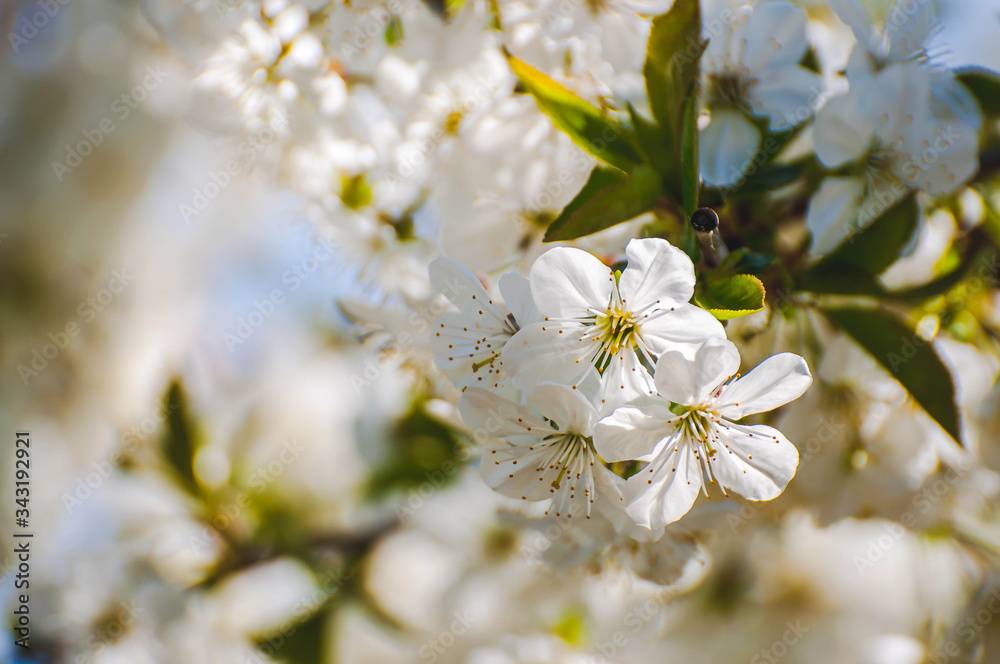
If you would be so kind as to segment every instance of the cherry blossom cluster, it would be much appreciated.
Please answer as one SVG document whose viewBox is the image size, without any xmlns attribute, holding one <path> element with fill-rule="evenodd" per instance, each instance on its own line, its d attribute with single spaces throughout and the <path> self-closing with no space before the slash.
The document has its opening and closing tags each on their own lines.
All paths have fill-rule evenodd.
<svg viewBox="0 0 1000 664">
<path fill-rule="evenodd" d="M 695 288 L 695 266 L 685 253 L 661 238 L 632 239 L 625 248 L 627 268 L 615 272 L 587 251 L 566 247 L 551 248 L 534 262 L 528 278 L 511 272 L 499 280 L 500 303 L 467 269 L 444 257 L 431 264 L 431 280 L 457 308 L 434 322 L 432 343 L 436 361 L 462 390 L 459 412 L 483 445 L 481 472 L 489 486 L 506 496 L 527 501 L 548 501 L 547 515 L 589 519 L 597 513 L 620 528 L 627 518 L 655 532 L 686 515 L 700 491 L 734 492 L 756 502 L 776 498 L 796 473 L 798 450 L 779 431 L 761 424 L 742 423 L 743 418 L 777 408 L 801 396 L 813 381 L 804 359 L 791 353 L 776 354 L 742 377 L 738 374 L 740 355 L 715 316 L 690 302 Z"/>
</svg>

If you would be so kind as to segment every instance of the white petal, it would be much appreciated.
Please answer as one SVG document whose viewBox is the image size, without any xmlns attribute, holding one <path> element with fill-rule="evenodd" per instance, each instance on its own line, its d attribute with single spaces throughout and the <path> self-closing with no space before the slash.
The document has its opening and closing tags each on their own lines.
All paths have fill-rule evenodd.
<svg viewBox="0 0 1000 664">
<path fill-rule="evenodd" d="M 804 9 L 785 2 L 776 1 L 757 4 L 748 22 L 746 34 L 746 44 L 743 60 L 744 65 L 755 73 L 761 73 L 771 69 L 785 65 L 797 65 L 802 59 L 807 48 L 806 27 L 808 18 Z"/>
<path fill-rule="evenodd" d="M 665 406 L 653 405 L 654 406 L 634 407 L 628 406 L 618 408 L 610 415 L 600 420 L 595 428 L 594 443 L 598 454 L 605 460 L 610 462 L 649 458 L 663 440 L 674 435 L 676 429 L 675 424 L 678 419 Z"/>
<path fill-rule="evenodd" d="M 711 470 L 721 484 L 749 500 L 769 500 L 779 496 L 795 473 L 799 458 L 797 449 L 778 430 L 762 425 L 747 426 L 728 423 L 729 429 L 720 431 L 720 440 L 725 446 L 717 450 L 710 463 Z"/>
<path fill-rule="evenodd" d="M 814 141 L 817 156 L 824 165 L 830 168 L 835 168 L 857 160 L 864 156 L 872 143 L 875 130 L 873 118 L 860 107 L 858 96 L 863 92 L 853 92 L 833 98 L 817 113 L 814 129 Z"/>
<path fill-rule="evenodd" d="M 568 385 L 580 384 L 590 372 L 597 372 L 591 361 L 597 345 L 589 340 L 580 340 L 585 328 L 579 324 L 555 324 L 543 321 L 525 326 L 507 342 L 503 350 L 503 367 L 520 389 L 527 391 L 542 382 L 553 382 Z"/>
<path fill-rule="evenodd" d="M 843 177 L 829 177 L 824 179 L 819 189 L 810 201 L 807 216 L 807 225 L 813 237 L 811 252 L 816 255 L 826 253 L 840 244 L 856 227 L 859 206 L 865 182 L 861 178 Z"/>
<path fill-rule="evenodd" d="M 638 524 L 655 530 L 678 520 L 690 510 L 703 484 L 703 477 L 700 463 L 691 451 L 687 443 L 675 439 L 666 444 L 658 456 L 644 469 L 627 480 L 625 491 L 628 515 Z"/>
<path fill-rule="evenodd" d="M 750 89 L 748 97 L 755 114 L 768 116 L 770 120 L 771 131 L 786 131 L 809 119 L 815 111 L 816 101 L 823 92 L 822 77 L 804 68 L 797 66 L 789 66 L 766 71 L 759 78 L 759 82 Z"/>
<path fill-rule="evenodd" d="M 709 339 L 699 346 L 693 355 L 682 351 L 672 350 L 664 352 L 657 362 L 655 375 L 657 392 L 663 397 L 675 403 L 691 406 L 702 405 L 708 398 L 712 392 L 737 372 L 740 364 L 740 355 L 735 345 L 726 339 Z"/>
<path fill-rule="evenodd" d="M 614 280 L 611 270 L 593 255 L 575 248 L 558 247 L 549 250 L 537 258 L 530 271 L 531 289 L 534 301 L 542 315 L 554 318 L 571 318 L 587 316 L 589 311 L 596 310 L 604 313 L 610 301 Z"/>
<path fill-rule="evenodd" d="M 907 60 L 922 53 L 925 45 L 930 39 L 937 24 L 935 16 L 934 2 L 914 2 L 907 0 L 902 2 L 897 1 L 887 15 L 885 33 L 890 45 L 890 55 L 893 60 Z"/>
<path fill-rule="evenodd" d="M 956 120 L 968 126 L 972 132 L 977 133 L 981 130 L 983 122 L 982 112 L 978 102 L 965 86 L 959 83 L 950 71 L 931 71 L 932 114 L 936 117 L 945 120 Z"/>
<path fill-rule="evenodd" d="M 593 435 L 593 428 L 597 420 L 597 412 L 593 405 L 577 389 L 553 383 L 542 383 L 528 393 L 527 400 L 539 413 L 556 424 L 560 432 L 571 432 L 588 437 Z"/>
<path fill-rule="evenodd" d="M 729 384 L 717 401 L 716 411 L 724 418 L 737 420 L 749 414 L 767 412 L 793 401 L 803 394 L 812 385 L 812 378 L 805 360 L 800 356 L 787 352 L 771 356 L 748 373 Z"/>
<path fill-rule="evenodd" d="M 537 320 L 539 316 L 531 294 L 530 281 L 522 275 L 515 273 L 507 273 L 500 278 L 498 286 L 500 291 L 504 298 L 506 306 L 513 316 L 518 326 L 522 327 Z"/>
<path fill-rule="evenodd" d="M 979 169 L 979 140 L 976 131 L 960 121 L 947 122 L 934 122 L 926 124 L 926 132 L 921 136 L 910 157 L 901 165 L 902 175 L 907 176 L 914 186 L 932 195 L 941 195 L 951 193 L 963 186 Z"/>
<path fill-rule="evenodd" d="M 459 411 L 464 422 L 475 431 L 476 442 L 484 442 L 491 438 L 501 438 L 527 435 L 538 438 L 553 432 L 552 427 L 545 423 L 531 408 L 508 401 L 484 389 L 469 386 L 463 393 L 459 402 Z"/>
<path fill-rule="evenodd" d="M 649 312 L 648 317 L 640 320 L 639 328 L 641 340 L 653 354 L 657 356 L 663 352 L 678 345 L 698 345 L 708 338 L 725 338 L 725 331 L 720 321 L 704 309 L 692 304 L 683 304 L 671 310 L 664 310 L 657 312 Z"/>
<path fill-rule="evenodd" d="M 511 337 L 507 331 L 477 328 L 460 312 L 449 312 L 438 318 L 432 328 L 431 345 L 437 365 L 460 386 L 475 385 L 490 389 L 502 388 L 501 378 L 505 376 L 503 357 L 496 357 Z"/>
<path fill-rule="evenodd" d="M 619 280 L 619 290 L 627 310 L 637 311 L 658 302 L 668 306 L 688 302 L 693 294 L 695 282 L 694 266 L 690 258 L 681 250 L 660 238 L 630 239 L 625 250 L 628 263 Z"/>
<path fill-rule="evenodd" d="M 744 42 L 749 19 L 753 12 L 753 8 L 745 5 L 734 7 L 730 0 L 705 1 L 702 14 L 707 20 L 703 21 L 704 29 L 702 37 L 709 40 L 701 65 L 705 71 L 718 71 L 742 63 Z M 728 20 L 707 19 L 709 17 L 721 17 L 727 10 L 731 15 Z"/>
<path fill-rule="evenodd" d="M 760 134 L 741 112 L 729 109 L 718 109 L 712 112 L 711 122 L 699 135 L 699 158 L 701 175 L 705 182 L 711 185 L 720 187 L 727 186 L 739 181 L 756 153 L 761 140 Z"/>
<path fill-rule="evenodd" d="M 871 17 L 858 0 L 829 0 L 829 6 L 845 24 L 849 26 L 857 39 L 861 48 L 867 48 L 869 42 L 877 32 L 873 24 Z"/>
<path fill-rule="evenodd" d="M 655 394 L 655 386 L 653 378 L 648 371 L 640 362 L 635 352 L 631 349 L 623 349 L 613 356 L 601 375 L 601 383 L 597 397 L 602 407 L 612 407 L 625 404 Z"/>
<path fill-rule="evenodd" d="M 499 329 L 506 328 L 506 321 L 492 301 L 491 297 L 476 277 L 468 270 L 456 262 L 446 258 L 439 258 L 429 265 L 430 280 L 435 292 L 442 294 L 455 304 L 464 315 L 478 326 Z"/>
</svg>

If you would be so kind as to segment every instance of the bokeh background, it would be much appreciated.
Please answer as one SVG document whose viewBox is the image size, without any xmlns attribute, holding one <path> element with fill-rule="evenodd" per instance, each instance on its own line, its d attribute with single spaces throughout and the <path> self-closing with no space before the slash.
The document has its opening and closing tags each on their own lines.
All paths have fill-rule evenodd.
<svg viewBox="0 0 1000 664">
<path fill-rule="evenodd" d="M 879 518 L 854 520 L 861 507 L 822 497 L 838 492 L 872 501 L 899 476 L 880 469 L 854 473 L 850 492 L 815 465 L 804 469 L 789 500 L 824 507 L 799 511 L 769 505 L 716 525 L 726 535 L 706 541 L 715 563 L 664 599 L 662 588 L 612 561 L 596 570 L 561 533 L 523 522 L 465 466 L 474 455 L 427 357 L 382 346 L 427 296 L 426 265 L 442 243 L 488 243 L 512 230 L 481 232 L 472 224 L 417 251 L 397 252 L 393 243 L 408 232 L 435 238 L 435 220 L 416 215 L 371 227 L 369 219 L 336 231 L 328 218 L 355 213 L 324 204 L 328 179 L 343 198 L 372 196 L 337 174 L 364 152 L 324 129 L 322 109 L 343 104 L 336 82 L 316 70 L 309 47 L 334 54 L 372 7 L 336 2 L 307 26 L 323 39 L 299 47 L 300 69 L 273 73 L 313 95 L 307 112 L 289 86 L 260 86 L 258 66 L 231 51 L 232 38 L 262 7 L 251 0 L 98 0 L 70 3 L 3 0 L 0 13 L 0 417 L 3 431 L 0 528 L 1 662 L 511 662 L 598 661 L 915 663 L 935 660 L 926 645 L 971 617 L 977 638 L 948 661 L 1000 662 L 996 611 L 982 625 L 974 618 L 993 598 L 996 561 L 952 536 L 895 535 Z M 13 431 L 32 433 L 32 650 L 15 649 L 12 631 Z M 1000 1 L 942 0 L 937 4 L 951 63 L 1000 68 Z M 440 7 L 399 0 L 408 22 L 404 47 L 436 53 L 424 67 L 453 66 L 480 39 L 459 14 L 445 22 Z M 434 169 L 440 216 L 480 219 L 483 202 L 465 192 L 481 171 L 509 167 L 450 146 Z M 471 127 L 469 145 L 494 131 L 500 146 L 539 122 L 538 110 L 529 103 L 502 110 L 505 125 Z M 977 501 L 996 492 L 997 475 L 972 467 L 939 501 Z M 976 356 L 962 366 L 993 408 L 997 367 Z M 852 557 L 889 532 L 895 543 L 874 567 L 860 575 Z M 410 95 L 415 113 L 442 113 L 430 90 L 379 89 L 379 95 Z M 55 8 L 44 26 L 17 48 L 9 37 L 44 5 Z M 546 134 L 525 149 L 542 162 L 574 148 Z M 801 433 L 843 426 L 836 417 L 824 425 L 803 407 Z M 998 525 L 981 524 L 962 535 L 1000 542 Z M 826 368 L 860 362 L 848 348 Z M 595 37 L 613 45 L 623 32 Z M 523 176 L 544 180 L 544 166 Z"/>
</svg>

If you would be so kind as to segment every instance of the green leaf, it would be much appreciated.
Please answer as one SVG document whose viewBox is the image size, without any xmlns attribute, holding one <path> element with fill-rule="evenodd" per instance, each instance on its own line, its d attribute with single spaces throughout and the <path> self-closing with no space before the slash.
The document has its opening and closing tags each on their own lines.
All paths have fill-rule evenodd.
<svg viewBox="0 0 1000 664">
<path fill-rule="evenodd" d="M 647 154 L 657 153 L 663 156 L 649 161 L 657 166 L 669 191 L 679 203 L 683 203 L 686 183 L 682 180 L 685 174 L 683 153 L 685 147 L 697 149 L 697 144 L 684 146 L 684 117 L 694 97 L 699 74 L 699 61 L 708 43 L 700 39 L 701 25 L 699 0 L 676 0 L 669 11 L 653 20 L 647 46 L 647 52 L 643 70 L 649 102 L 657 126 L 656 131 L 643 138 L 643 148 Z"/>
<path fill-rule="evenodd" d="M 169 385 L 166 396 L 166 428 L 161 442 L 164 456 L 179 481 L 192 495 L 200 495 L 200 489 L 194 473 L 193 462 L 198 445 L 196 430 L 191 417 L 183 389 L 179 381 L 175 380 Z"/>
<path fill-rule="evenodd" d="M 759 276 L 769 268 L 776 260 L 776 256 L 751 251 L 748 247 L 743 247 L 730 253 L 719 267 L 720 272 L 732 274 L 749 274 Z"/>
<path fill-rule="evenodd" d="M 609 164 L 626 172 L 642 161 L 633 143 L 634 139 L 622 125 L 541 72 L 510 55 L 509 62 L 514 72 L 526 90 L 533 95 L 542 111 L 552 119 L 555 125 L 586 151 Z"/>
<path fill-rule="evenodd" d="M 1000 115 L 1000 74 L 988 69 L 977 67 L 969 67 L 957 70 L 956 74 L 959 80 L 973 95 L 978 101 L 983 112 L 989 115 Z"/>
<path fill-rule="evenodd" d="M 669 145 L 669 141 L 665 141 L 659 127 L 639 114 L 629 103 L 627 106 L 639 146 L 648 163 L 652 165 L 660 174 L 664 183 L 673 183 L 679 181 L 677 164 L 672 149 L 664 149 L 663 145 Z"/>
<path fill-rule="evenodd" d="M 726 320 L 747 315 L 761 311 L 764 306 L 765 289 L 761 281 L 752 275 L 740 274 L 723 279 L 709 282 L 705 284 L 702 291 L 695 296 L 695 301 L 698 305 L 707 310 L 720 320 Z"/>
<path fill-rule="evenodd" d="M 328 630 L 328 612 L 324 610 L 319 610 L 301 623 L 296 625 L 285 625 L 285 633 L 280 633 L 268 639 L 255 639 L 258 648 L 266 647 L 266 652 L 273 653 L 277 660 L 289 664 L 311 664 L 324 661 L 324 649 L 326 637 Z M 307 604 L 304 608 L 309 609 L 314 607 Z"/>
<path fill-rule="evenodd" d="M 389 453 L 376 465 L 368 479 L 366 496 L 377 501 L 395 493 L 401 493 L 426 485 L 433 477 L 440 477 L 441 481 L 434 484 L 435 488 L 454 479 L 461 464 L 460 453 L 463 446 L 461 434 L 449 424 L 439 419 L 427 411 L 424 400 L 418 399 L 407 412 L 392 423 L 389 439 Z"/>
<path fill-rule="evenodd" d="M 950 435 L 961 444 L 960 416 L 955 401 L 955 389 L 952 376 L 929 342 L 922 340 L 910 326 L 896 316 L 880 310 L 855 308 L 824 309 L 825 316 L 853 339 L 903 385 L 918 404 Z"/>
<path fill-rule="evenodd" d="M 547 234 L 553 234 L 566 224 L 571 216 L 598 193 L 607 187 L 623 182 L 628 178 L 627 174 L 617 169 L 596 166 L 591 172 L 586 183 L 574 198 L 563 210 L 557 218 L 553 220 L 549 226 Z"/>
<path fill-rule="evenodd" d="M 674 149 L 679 149 L 686 102 L 698 78 L 700 59 L 708 43 L 700 39 L 701 23 L 699 0 L 676 0 L 669 11 L 653 20 L 647 46 L 647 53 L 643 71 L 650 105 L 655 119 L 673 142 Z"/>
<path fill-rule="evenodd" d="M 896 261 L 917 227 L 919 211 L 915 196 L 909 195 L 872 222 L 866 229 L 854 234 L 820 260 L 801 276 L 798 285 L 800 289 L 818 293 L 855 294 L 869 294 L 878 295 L 882 290 L 874 278 Z"/>
<path fill-rule="evenodd" d="M 385 43 L 391 48 L 399 44 L 404 38 L 404 31 L 402 22 L 397 14 L 391 13 L 384 34 Z"/>
<path fill-rule="evenodd" d="M 688 97 L 685 107 L 681 143 L 681 182 L 683 206 L 685 214 L 689 219 L 698 208 L 700 179 L 699 166 L 697 115 L 697 95 L 692 94 Z"/>
<path fill-rule="evenodd" d="M 570 240 L 589 235 L 634 218 L 652 209 L 658 200 L 661 192 L 661 181 L 656 172 L 648 166 L 637 166 L 630 175 L 615 183 L 608 169 L 595 169 L 581 192 L 551 225 L 543 238 L 546 242 Z"/>
<path fill-rule="evenodd" d="M 746 177 L 744 181 L 730 195 L 740 196 L 757 195 L 789 185 L 805 174 L 807 164 L 803 162 L 785 164 L 768 164 Z"/>
</svg>

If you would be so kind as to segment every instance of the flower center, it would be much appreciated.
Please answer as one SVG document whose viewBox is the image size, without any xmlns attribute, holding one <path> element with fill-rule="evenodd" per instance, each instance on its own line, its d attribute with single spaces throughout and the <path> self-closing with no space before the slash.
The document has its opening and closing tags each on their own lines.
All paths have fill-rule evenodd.
<svg viewBox="0 0 1000 664">
<path fill-rule="evenodd" d="M 729 69 L 708 75 L 709 89 L 709 105 L 721 104 L 748 111 L 750 110 L 749 97 L 749 89 L 754 80 L 738 72 Z"/>
<path fill-rule="evenodd" d="M 634 349 L 637 345 L 637 341 L 639 337 L 639 326 L 632 313 L 624 309 L 623 305 L 619 303 L 609 305 L 607 312 L 597 315 L 594 325 L 597 329 L 596 339 L 600 344 L 600 349 L 595 358 L 595 364 L 601 373 L 607 367 L 614 355 L 623 349 Z"/>
<path fill-rule="evenodd" d="M 715 450 L 712 446 L 713 435 L 711 435 L 714 425 L 711 415 L 707 412 L 697 409 L 690 409 L 682 418 L 680 422 L 681 431 L 687 434 L 693 440 L 702 443 L 705 447 L 709 457 L 715 456 Z"/>
</svg>

